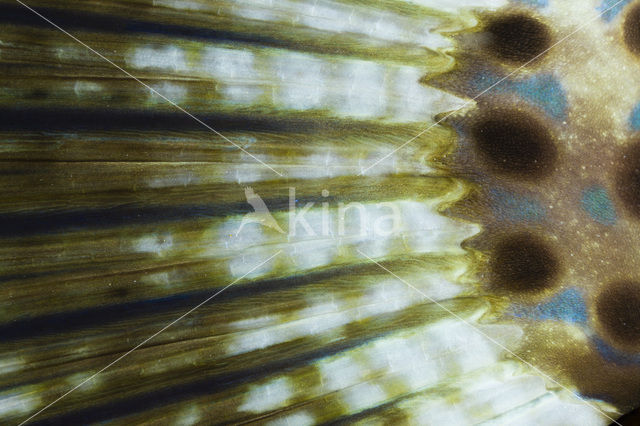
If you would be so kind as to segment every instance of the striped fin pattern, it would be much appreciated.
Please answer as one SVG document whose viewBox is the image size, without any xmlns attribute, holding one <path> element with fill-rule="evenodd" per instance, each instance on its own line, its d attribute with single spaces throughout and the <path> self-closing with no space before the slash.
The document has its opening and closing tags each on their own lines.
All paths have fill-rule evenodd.
<svg viewBox="0 0 640 426">
<path fill-rule="evenodd" d="M 525 336 L 520 326 L 495 322 L 502 301 L 478 293 L 473 275 L 480 254 L 463 249 L 463 242 L 480 232 L 478 224 L 441 215 L 442 211 L 470 193 L 471 185 L 438 169 L 430 160 L 456 143 L 457 133 L 448 126 L 434 126 L 437 114 L 465 106 L 466 100 L 420 82 L 424 76 L 442 74 L 456 67 L 450 35 L 472 30 L 477 23 L 473 8 L 493 10 L 506 4 L 503 0 L 257 1 L 152 0 L 28 1 L 30 7 L 140 80 L 136 81 L 23 6 L 6 0 L 0 2 L 0 216 L 0 419 L 9 424 L 241 424 L 302 425 L 328 423 L 383 424 L 564 424 L 603 425 L 617 409 L 599 401 L 584 402 L 512 355 Z M 269 215 L 256 216 L 258 199 L 268 208 Z M 206 128 L 202 122 L 224 135 L 227 141 Z"/>
</svg>

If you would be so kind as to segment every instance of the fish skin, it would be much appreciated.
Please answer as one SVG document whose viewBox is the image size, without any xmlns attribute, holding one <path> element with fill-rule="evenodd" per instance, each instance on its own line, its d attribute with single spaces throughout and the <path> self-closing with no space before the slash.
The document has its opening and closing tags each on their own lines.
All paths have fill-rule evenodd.
<svg viewBox="0 0 640 426">
<path fill-rule="evenodd" d="M 637 406 L 638 366 L 636 335 L 615 317 L 622 300 L 635 300 L 636 204 L 622 184 L 634 178 L 634 110 L 640 98 L 635 70 L 640 64 L 625 35 L 625 23 L 635 5 L 564 1 L 281 1 L 31 1 L 27 4 L 141 80 L 135 81 L 19 4 L 4 0 L 0 2 L 0 144 L 0 222 L 0 298 L 0 417 L 11 423 L 216 424 L 240 423 L 281 424 L 351 423 L 454 424 L 605 424 Z M 503 134 L 518 134 L 528 149 L 511 147 Z M 400 219 L 389 235 L 376 225 L 390 223 L 388 214 Z M 482 143 L 486 132 L 504 144 Z M 515 17 L 521 34 L 504 24 Z"/>
<path fill-rule="evenodd" d="M 477 185 L 477 193 L 452 208 L 449 213 L 483 225 L 483 232 L 465 243 L 468 248 L 514 263 L 498 253 L 503 243 L 523 231 L 546 246 L 544 253 L 537 243 L 521 241 L 517 250 L 530 262 L 514 267 L 540 277 L 536 280 L 521 281 L 529 287 L 500 285 L 506 263 L 484 263 L 478 276 L 486 292 L 501 294 L 508 305 L 502 319 L 523 325 L 527 338 L 518 353 L 562 382 L 578 388 L 581 394 L 608 401 L 626 411 L 637 407 L 638 370 L 633 321 L 619 306 L 633 306 L 637 289 L 637 257 L 634 253 L 637 217 L 633 186 L 636 163 L 636 130 L 632 125 L 634 107 L 638 97 L 634 73 L 640 63 L 627 34 L 635 19 L 636 4 L 625 5 L 615 16 L 600 16 L 605 3 L 596 9 L 592 1 L 573 7 L 561 2 L 550 2 L 546 6 L 533 9 L 514 4 L 497 14 L 487 13 L 475 33 L 459 35 L 458 66 L 452 71 L 425 81 L 464 97 L 477 98 L 474 110 L 458 112 L 446 119 L 460 133 L 460 144 L 442 162 Z M 505 19 L 532 21 L 531 31 L 538 32 L 549 51 L 543 51 L 528 37 L 510 37 L 510 52 L 531 49 L 531 54 L 512 55 L 507 59 L 497 51 L 495 23 Z M 483 132 L 489 132 L 495 142 L 504 131 L 522 143 L 517 151 L 504 142 L 499 147 L 483 148 Z M 562 294 L 569 291 L 578 296 L 568 303 L 562 299 Z M 502 82 L 484 96 L 478 95 L 503 78 Z M 531 270 L 533 260 L 542 263 Z M 518 167 L 505 167 L 514 160 Z"/>
</svg>

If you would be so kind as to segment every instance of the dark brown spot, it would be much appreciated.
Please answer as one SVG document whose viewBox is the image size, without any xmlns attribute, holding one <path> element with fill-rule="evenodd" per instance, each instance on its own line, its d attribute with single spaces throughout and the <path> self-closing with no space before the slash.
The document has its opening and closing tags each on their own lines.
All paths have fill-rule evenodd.
<svg viewBox="0 0 640 426">
<path fill-rule="evenodd" d="M 626 150 L 619 163 L 619 170 L 616 177 L 616 189 L 624 207 L 628 212 L 637 218 L 640 218 L 640 144 L 637 140 L 630 148 Z"/>
<path fill-rule="evenodd" d="M 556 161 L 557 151 L 553 138 L 544 124 L 531 115 L 520 111 L 512 110 L 502 111 L 491 111 L 493 112 L 482 117 L 472 126 L 471 135 L 477 149 L 481 155 L 488 163 L 491 169 L 497 173 L 525 179 L 538 178 L 548 174 L 552 169 Z"/>
<path fill-rule="evenodd" d="M 637 345 L 640 341 L 640 283 L 629 281 L 620 281 L 609 285 L 602 290 L 597 299 L 596 304 L 596 311 L 598 320 L 606 333 L 615 342 L 625 345 Z"/>
<path fill-rule="evenodd" d="M 513 15 L 501 16 L 491 19 L 487 25 L 486 30 L 489 36 L 489 43 L 488 47 L 492 54 L 498 58 L 505 61 L 520 64 L 526 63 L 533 60 L 542 55 L 551 45 L 552 38 L 546 25 L 532 17 L 524 14 L 511 14 Z"/>
<path fill-rule="evenodd" d="M 633 54 L 640 54 L 640 4 L 633 6 L 633 7 L 626 16 L 624 24 L 624 39 L 627 47 Z"/>
<path fill-rule="evenodd" d="M 541 291 L 552 286 L 558 276 L 559 262 L 549 246 L 534 236 L 528 233 L 521 233 L 506 237 L 497 243 L 493 251 L 490 263 L 491 285 L 497 289 L 525 293 Z"/>
</svg>

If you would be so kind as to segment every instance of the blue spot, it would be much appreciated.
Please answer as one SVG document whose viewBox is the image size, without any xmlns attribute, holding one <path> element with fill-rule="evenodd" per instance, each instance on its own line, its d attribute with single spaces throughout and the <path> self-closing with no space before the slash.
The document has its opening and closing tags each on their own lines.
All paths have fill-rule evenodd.
<svg viewBox="0 0 640 426">
<path fill-rule="evenodd" d="M 474 77 L 471 79 L 470 83 L 474 90 L 479 92 L 483 92 L 489 90 L 499 90 L 504 92 L 506 87 L 510 87 L 512 83 L 508 80 L 500 81 L 501 77 L 494 73 L 490 71 L 483 70 L 476 73 Z"/>
<path fill-rule="evenodd" d="M 610 226 L 616 224 L 617 216 L 614 206 L 605 189 L 599 186 L 594 186 L 584 191 L 582 201 L 582 205 L 584 209 L 592 218 L 592 219 L 601 224 Z"/>
<path fill-rule="evenodd" d="M 544 109 L 553 117 L 561 119 L 566 118 L 567 100 L 563 89 L 561 85 L 554 76 L 546 74 L 538 76 L 534 76 L 527 80 L 515 84 L 516 88 L 516 92 L 526 99 L 538 106 Z"/>
<path fill-rule="evenodd" d="M 594 345 L 595 343 L 596 348 L 603 358 L 608 361 L 619 365 L 623 365 L 636 364 L 640 363 L 640 354 L 628 354 L 617 349 L 613 347 L 600 338 L 598 337 L 593 337 Z"/>
<path fill-rule="evenodd" d="M 538 222 L 542 220 L 546 214 L 545 210 L 538 201 L 529 198 L 498 189 L 494 189 L 490 191 L 494 201 L 493 205 L 495 214 L 504 220 L 509 220 L 515 222 L 519 222 L 523 221 L 530 222 Z"/>
<path fill-rule="evenodd" d="M 525 306 L 521 306 L 514 308 L 513 315 L 536 320 L 554 320 L 580 324 L 586 324 L 588 317 L 586 305 L 582 295 L 578 289 L 571 288 L 561 293 L 556 295 L 547 302 L 531 307 Z"/>
<path fill-rule="evenodd" d="M 631 128 L 635 131 L 636 131 L 640 130 L 640 103 L 638 103 L 634 108 L 632 111 L 630 118 L 630 122 Z"/>
<path fill-rule="evenodd" d="M 551 116 L 557 119 L 565 119 L 568 104 L 565 92 L 559 81 L 552 74 L 546 74 L 536 75 L 524 80 L 517 81 L 509 80 L 500 81 L 501 77 L 489 71 L 478 73 L 471 83 L 478 92 L 482 92 L 486 90 L 491 90 L 500 93 L 515 93 L 524 99 L 543 109 Z"/>
<path fill-rule="evenodd" d="M 597 7 L 597 11 L 602 12 L 601 18 L 607 22 L 612 21 L 624 8 L 632 0 L 622 0 L 624 1 L 616 0 L 602 0 L 602 3 Z"/>
<path fill-rule="evenodd" d="M 548 6 L 548 0 L 515 0 L 518 2 L 528 5 L 536 7 L 540 7 L 540 8 Z"/>
</svg>

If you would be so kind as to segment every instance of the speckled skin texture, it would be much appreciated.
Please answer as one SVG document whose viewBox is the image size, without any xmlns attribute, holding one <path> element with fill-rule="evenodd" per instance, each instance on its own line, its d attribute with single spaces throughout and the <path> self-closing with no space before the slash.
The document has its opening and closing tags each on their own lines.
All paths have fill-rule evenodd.
<svg viewBox="0 0 640 426">
<path fill-rule="evenodd" d="M 640 4 L 632 2 L 614 14 L 598 17 L 596 7 L 589 11 L 586 4 L 569 8 L 552 1 L 545 7 L 514 4 L 494 13 L 484 15 L 477 32 L 458 35 L 458 65 L 448 73 L 424 80 L 429 84 L 478 101 L 476 106 L 446 117 L 446 122 L 457 130 L 460 137 L 458 147 L 440 158 L 444 168 L 471 181 L 475 187 L 470 196 L 451 208 L 448 214 L 483 224 L 484 232 L 466 243 L 468 248 L 478 251 L 479 285 L 486 292 L 503 297 L 502 321 L 515 321 L 525 328 L 526 341 L 519 354 L 569 385 L 576 385 L 583 394 L 613 402 L 629 409 L 636 406 L 640 392 L 640 260 L 637 249 L 640 243 L 640 158 L 634 106 L 640 99 L 640 58 L 637 48 Z M 512 30 L 506 22 L 526 22 L 512 27 L 528 31 Z M 487 87 L 499 81 L 495 89 L 482 93 Z M 529 82 L 544 82 L 536 87 Z"/>
</svg>

